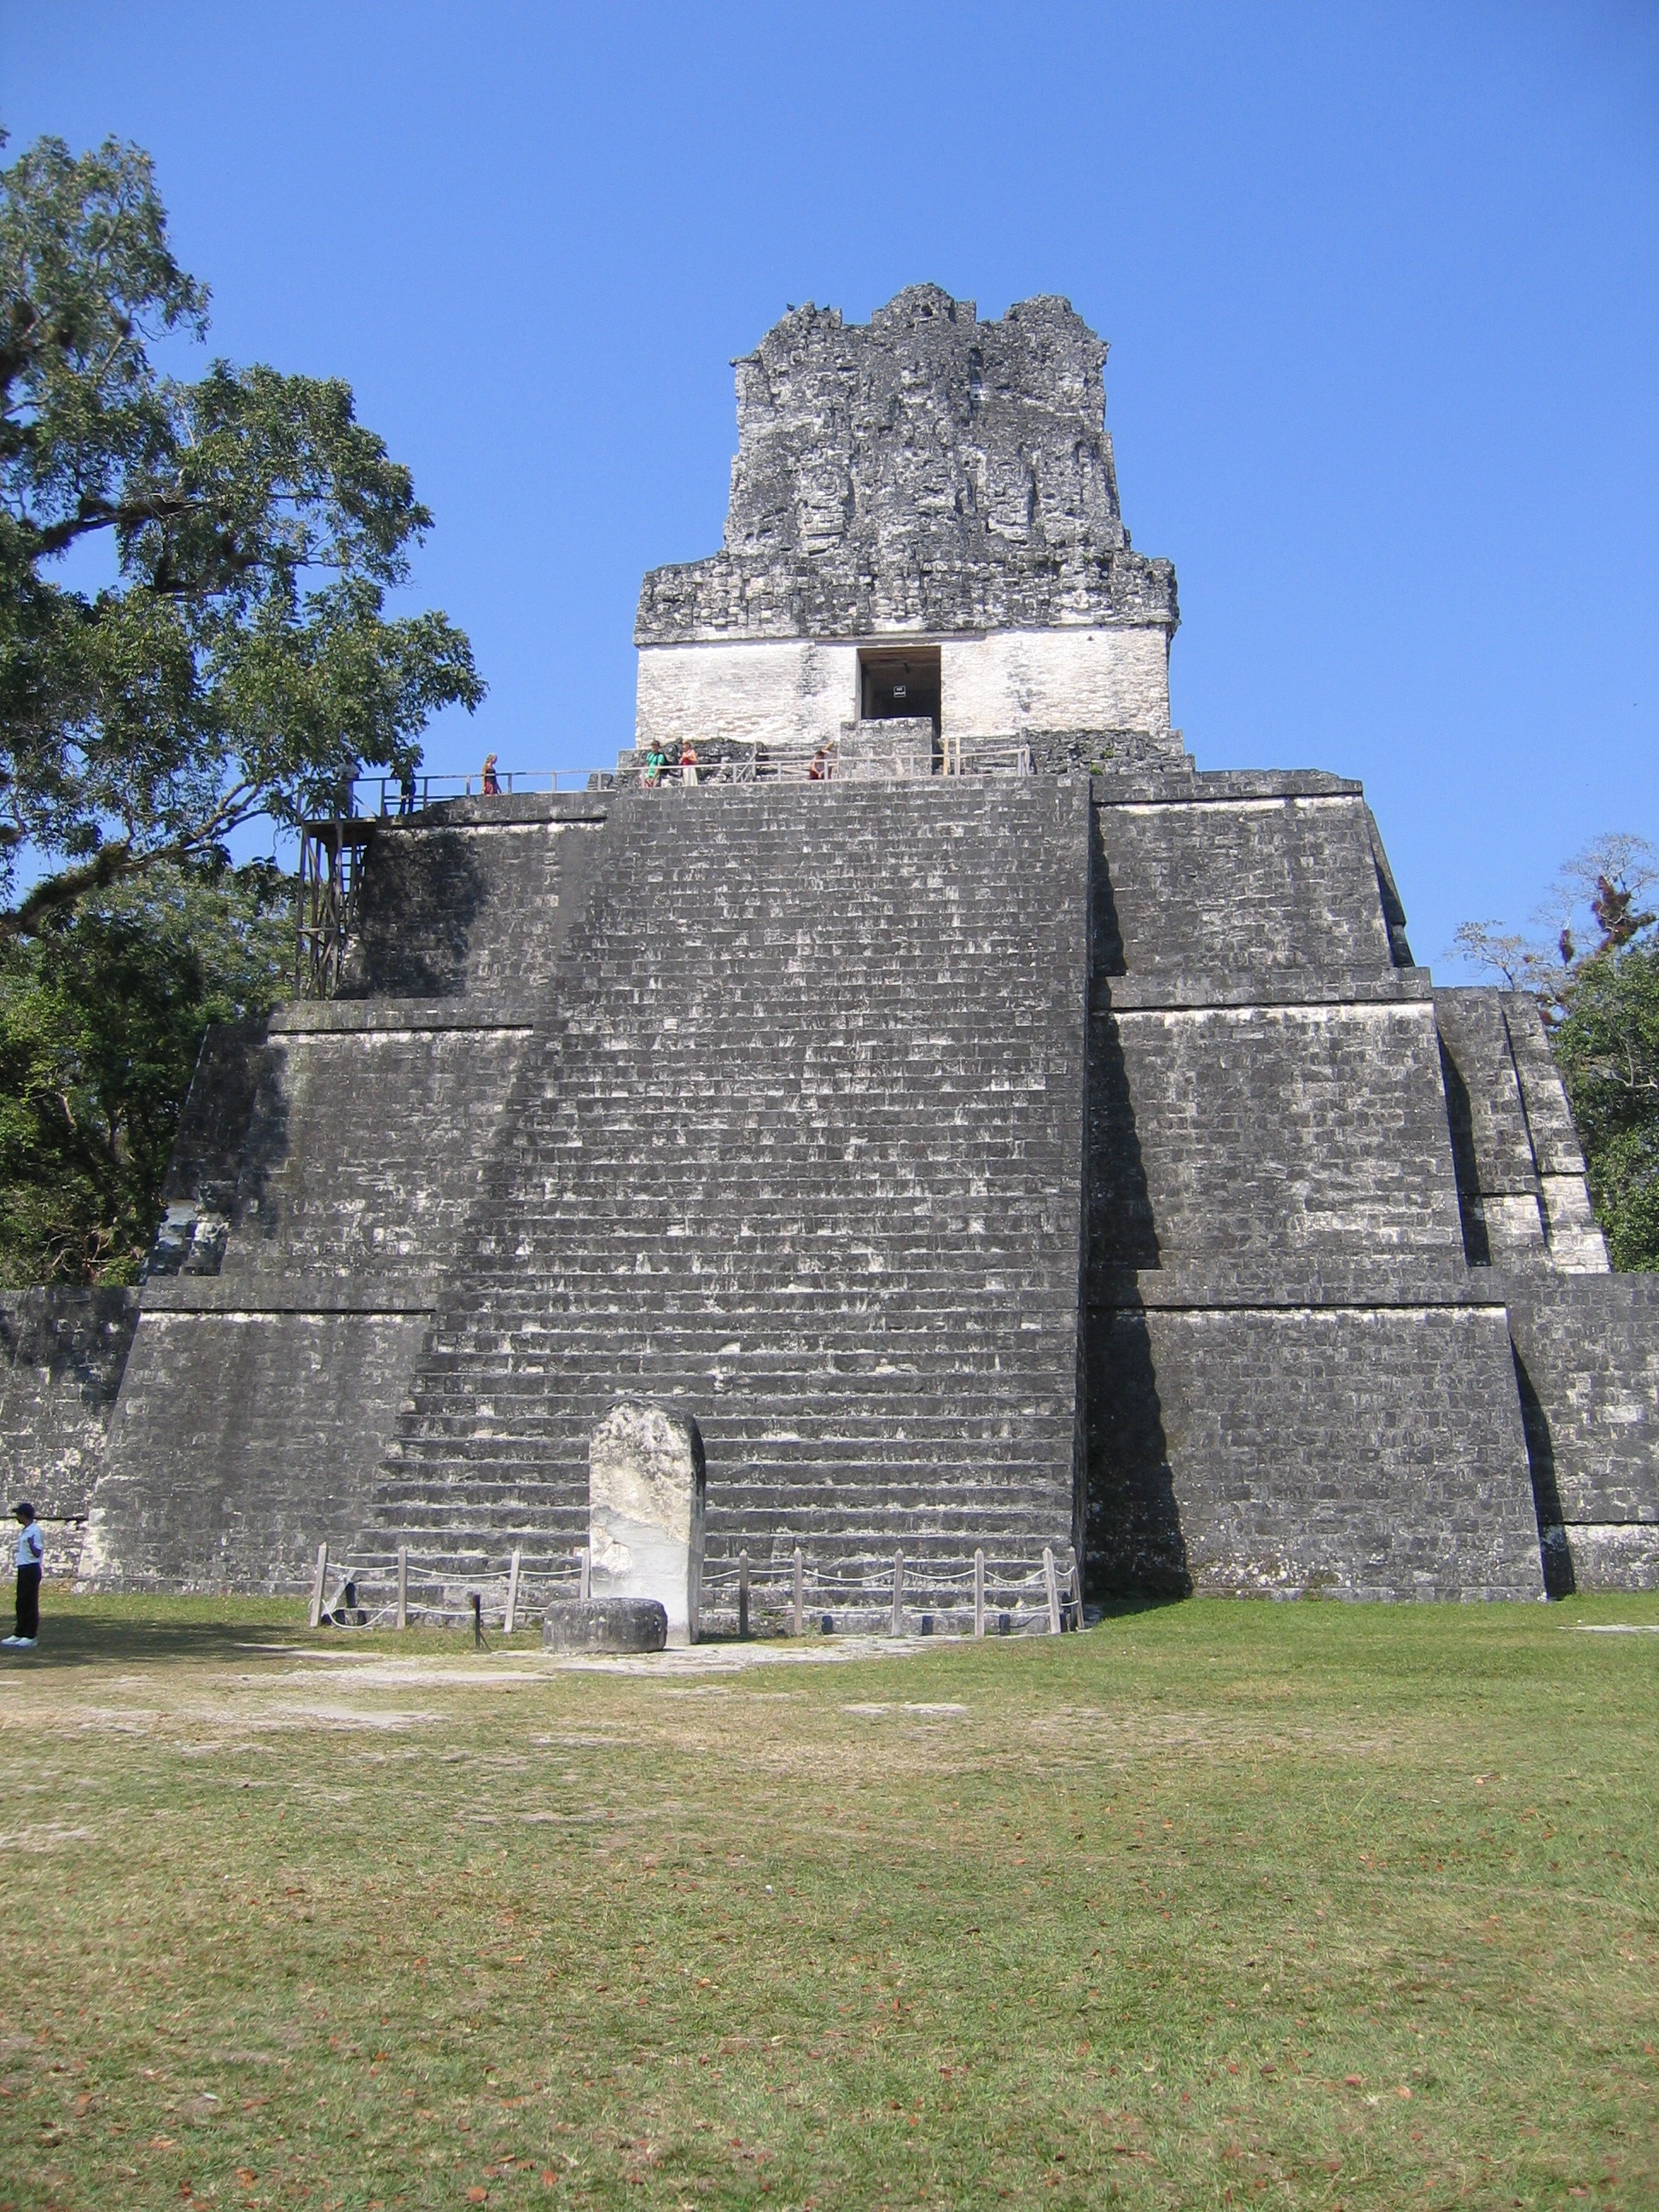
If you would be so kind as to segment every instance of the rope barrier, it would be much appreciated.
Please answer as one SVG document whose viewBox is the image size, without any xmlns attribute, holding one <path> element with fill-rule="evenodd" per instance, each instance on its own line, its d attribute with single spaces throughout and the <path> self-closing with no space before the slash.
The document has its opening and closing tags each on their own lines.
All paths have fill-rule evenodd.
<svg viewBox="0 0 1659 2212">
<path fill-rule="evenodd" d="M 909 1556 L 816 1567 L 795 1547 L 783 1556 L 707 1559 L 702 1575 L 702 1614 L 711 1621 L 732 1618 L 742 1631 L 755 1621 L 805 1628 L 805 1618 L 861 1626 L 972 1616 L 977 1624 L 1009 1620 L 1020 1630 L 1079 1625 L 1081 1608 L 1076 1568 L 1052 1559 L 1034 1569 L 1023 1561 L 1000 1568 L 988 1560 L 965 1567 L 935 1566 Z M 312 1593 L 312 1626 L 353 1629 L 410 1624 L 473 1626 L 476 1633 L 486 1618 L 507 1633 L 538 1619 L 550 1603 L 586 1599 L 589 1578 L 587 1553 L 580 1548 L 564 1573 L 535 1572 L 522 1567 L 521 1548 L 506 1570 L 457 1581 L 445 1577 L 441 1596 L 410 1597 L 406 1549 L 400 1557 L 395 1584 L 388 1595 L 388 1577 L 340 1569 L 331 1595 L 326 1547 L 321 1547 Z"/>
</svg>

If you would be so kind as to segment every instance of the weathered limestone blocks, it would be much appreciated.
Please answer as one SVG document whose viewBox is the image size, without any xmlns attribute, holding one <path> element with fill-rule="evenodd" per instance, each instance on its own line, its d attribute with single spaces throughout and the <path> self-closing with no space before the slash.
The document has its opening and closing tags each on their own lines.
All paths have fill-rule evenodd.
<svg viewBox="0 0 1659 2212">
<path fill-rule="evenodd" d="M 1101 805 L 1097 814 L 1096 927 L 1099 975 L 1163 979 L 1174 988 L 1170 1004 L 1193 1003 L 1187 988 L 1195 978 L 1228 973 L 1238 980 L 1279 974 L 1310 984 L 1329 975 L 1388 975 L 1393 963 L 1369 812 L 1359 786 L 1336 778 L 1205 775 L 1188 791 L 1148 801 Z"/>
<path fill-rule="evenodd" d="M 1659 1589 L 1659 1277 L 1610 1273 L 1546 1273 L 1534 1269 L 1507 1279 L 1509 1320 L 1540 1524 L 1553 1568 L 1552 1591 Z"/>
<path fill-rule="evenodd" d="M 361 1524 L 383 1446 L 419 1355 L 430 1315 L 416 1304 L 397 1311 L 253 1309 L 236 1289 L 210 1281 L 149 1285 L 125 1373 L 104 1469 L 91 1508 L 80 1572 L 88 1582 L 187 1590 L 246 1589 L 276 1592 L 305 1588 L 319 1541 L 343 1558 Z M 287 1295 L 310 1305 L 319 1288 L 301 1279 Z M 164 1297 L 203 1300 L 177 1308 L 155 1303 Z"/>
<path fill-rule="evenodd" d="M 1168 644 L 1177 621 L 1174 570 L 1133 551 L 1121 520 L 1110 438 L 1103 428 L 1105 345 L 1063 299 L 1031 299 L 990 324 L 934 286 L 904 291 L 861 326 L 811 306 L 789 313 L 737 367 L 738 436 L 724 548 L 706 560 L 655 570 L 645 578 L 635 634 L 640 651 L 636 742 L 675 746 L 682 738 L 825 744 L 858 708 L 858 643 L 927 641 L 941 647 L 943 735 L 964 741 L 1039 729 L 1127 729 L 1180 751 L 1169 727 Z"/>
<path fill-rule="evenodd" d="M 1607 1274 L 1565 1096 L 1531 1002 L 1498 992 L 1432 990 L 1359 785 L 1317 771 L 1198 770 L 1168 720 L 1175 574 L 1129 546 L 1103 418 L 1104 345 L 1060 299 L 1026 301 L 998 322 L 921 286 L 852 328 L 814 307 L 792 312 L 738 367 L 738 447 L 723 550 L 646 578 L 637 627 L 641 743 L 697 749 L 700 776 L 663 790 L 639 754 L 587 793 L 470 799 L 378 824 L 367 848 L 342 995 L 211 1037 L 197 1071 L 88 1536 L 88 1571 L 114 1582 L 293 1588 L 325 1537 L 383 1588 L 399 1562 L 428 1589 L 513 1570 L 550 1581 L 588 1537 L 592 1599 L 555 1609 L 550 1648 L 628 1650 L 696 1639 L 705 1503 L 700 1413 L 718 1463 L 711 1546 L 842 1576 L 905 1557 L 957 1574 L 980 1547 L 1000 1571 L 1088 1542 L 1095 1588 L 1534 1598 L 1551 1588 L 1659 1583 L 1659 1297 Z M 12 1402 L 46 1455 L 64 1361 L 13 1352 Z"/>
<path fill-rule="evenodd" d="M 56 1575 L 76 1571 L 91 1494 L 100 1469 L 106 1436 L 138 1316 L 138 1292 L 134 1290 L 54 1287 L 0 1293 L 0 1458 L 7 1501 L 25 1496 L 33 1503 L 47 1542 L 48 1571 Z"/>
<path fill-rule="evenodd" d="M 1383 1599 L 1538 1599 L 1544 1589 L 1528 1466 L 1501 1304 L 1278 1305 L 1175 1305 L 1099 1315 L 1091 1334 L 1091 1559 L 1098 1589 Z"/>
<path fill-rule="evenodd" d="M 1110 439 L 1103 426 L 1105 344 L 1061 298 L 1018 302 L 1000 321 L 980 324 L 972 306 L 929 285 L 905 290 L 860 326 L 811 306 L 789 313 L 737 367 L 738 441 L 723 550 L 705 561 L 651 571 L 644 581 L 635 636 L 642 647 L 718 636 L 844 638 L 886 631 L 981 635 L 1121 623 L 1172 630 L 1176 620 L 1173 571 L 1131 550 L 1121 519 Z"/>
<path fill-rule="evenodd" d="M 611 1598 L 594 1601 L 561 1601 L 550 1605 L 544 1614 L 543 1648 L 551 1652 L 636 1654 L 663 1650 L 668 1640 L 668 1618 L 664 1606 L 654 1599 Z"/>
<path fill-rule="evenodd" d="M 655 1601 L 665 1609 L 667 1639 L 677 1645 L 696 1642 L 703 1547 L 706 1474 L 703 1443 L 696 1420 L 641 1400 L 621 1401 L 594 1430 L 589 1448 L 589 1505 L 592 1596 L 597 1600 Z"/>
<path fill-rule="evenodd" d="M 942 730 L 948 737 L 970 738 L 1036 729 L 1122 729 L 1156 741 L 1178 764 L 1182 745 L 1169 725 L 1169 631 L 1163 627 L 1088 627 L 997 633 L 975 639 L 945 639 L 941 645 Z"/>
<path fill-rule="evenodd" d="M 1603 1275 L 1609 1272 L 1606 1245 L 1591 1212 L 1583 1163 L 1559 1074 L 1553 1066 L 1537 1007 L 1528 994 L 1474 986 L 1436 990 L 1434 1002 L 1443 1062 L 1452 1148 L 1470 1262 L 1562 1275 Z"/>
<path fill-rule="evenodd" d="M 834 772 L 841 781 L 882 781 L 931 775 L 933 771 L 934 736 L 931 720 L 922 718 L 850 722 L 841 726 Z"/>
</svg>

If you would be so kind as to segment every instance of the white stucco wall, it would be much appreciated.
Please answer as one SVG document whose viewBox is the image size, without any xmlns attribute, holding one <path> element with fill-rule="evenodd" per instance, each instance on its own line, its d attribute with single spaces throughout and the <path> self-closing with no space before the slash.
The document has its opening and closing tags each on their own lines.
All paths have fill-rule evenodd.
<svg viewBox="0 0 1659 2212">
<path fill-rule="evenodd" d="M 968 739 L 1023 730 L 1124 729 L 1159 736 L 1169 730 L 1168 639 L 1163 627 L 1005 631 L 971 640 L 943 641 L 941 658 L 943 733 Z"/>
<path fill-rule="evenodd" d="M 967 739 L 1009 734 L 1022 729 L 1127 729 L 1158 736 L 1169 729 L 1167 635 L 1162 627 L 1017 631 L 940 641 L 943 733 Z M 859 712 L 858 644 L 785 640 L 642 647 L 639 653 L 635 743 L 677 746 L 684 739 L 768 740 L 812 746 L 831 740 Z M 925 642 L 911 635 L 861 640 L 868 647 Z"/>
<path fill-rule="evenodd" d="M 823 645 L 801 640 L 642 647 L 638 656 L 635 743 L 642 748 L 653 741 L 676 748 L 683 739 L 790 742 L 814 747 L 837 736 L 842 724 L 858 714 L 858 648 L 851 644 Z"/>
</svg>

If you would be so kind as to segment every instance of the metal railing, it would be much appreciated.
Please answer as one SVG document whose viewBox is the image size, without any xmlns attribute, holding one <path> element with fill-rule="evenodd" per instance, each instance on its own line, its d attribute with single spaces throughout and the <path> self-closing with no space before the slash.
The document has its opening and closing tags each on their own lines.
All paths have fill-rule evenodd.
<svg viewBox="0 0 1659 2212">
<path fill-rule="evenodd" d="M 656 763 L 636 750 L 614 776 L 603 779 L 607 785 L 660 791 L 773 781 L 828 782 L 848 780 L 843 774 L 836 740 L 815 749 L 758 749 L 745 758 L 682 765 L 665 757 Z M 930 773 L 947 776 L 1030 776 L 1036 772 L 1030 745 L 1019 741 L 979 745 L 954 738 L 944 741 Z"/>
<path fill-rule="evenodd" d="M 526 771 L 495 770 L 493 789 L 483 771 L 467 775 L 428 775 L 421 770 L 408 779 L 388 775 L 359 778 L 354 789 L 362 790 L 366 802 L 361 811 L 382 818 L 416 812 L 441 799 L 460 797 L 540 794 L 587 789 L 592 771 L 585 769 Z"/>
</svg>

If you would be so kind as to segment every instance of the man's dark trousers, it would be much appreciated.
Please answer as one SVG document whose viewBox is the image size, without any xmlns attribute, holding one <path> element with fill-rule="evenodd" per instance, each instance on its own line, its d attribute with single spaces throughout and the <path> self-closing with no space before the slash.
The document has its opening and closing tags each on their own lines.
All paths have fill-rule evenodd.
<svg viewBox="0 0 1659 2212">
<path fill-rule="evenodd" d="M 19 1565 L 16 1572 L 15 1633 L 19 1638 L 37 1638 L 39 1631 L 39 1601 L 42 1569 L 39 1564 Z"/>
</svg>

